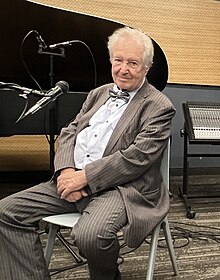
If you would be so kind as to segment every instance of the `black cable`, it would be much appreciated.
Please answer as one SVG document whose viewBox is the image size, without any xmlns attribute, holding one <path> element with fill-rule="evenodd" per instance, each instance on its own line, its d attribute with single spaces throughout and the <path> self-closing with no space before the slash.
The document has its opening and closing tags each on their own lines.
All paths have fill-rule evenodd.
<svg viewBox="0 0 220 280">
<path fill-rule="evenodd" d="M 23 53 L 23 47 L 26 40 L 29 36 L 30 35 L 33 33 L 35 33 L 37 35 L 39 34 L 38 31 L 34 30 L 32 30 L 28 32 L 23 39 L 20 46 L 20 55 L 22 63 L 27 73 L 30 77 L 35 83 L 39 89 L 41 93 L 42 92 L 43 94 L 43 91 L 40 85 L 30 72 L 26 62 L 25 61 Z"/>
<path fill-rule="evenodd" d="M 39 89 L 39 95 L 42 96 L 40 95 L 44 96 L 44 95 L 43 91 L 41 87 L 37 81 L 30 72 L 24 58 L 23 51 L 23 46 L 27 38 L 33 33 L 39 34 L 38 33 L 36 30 L 32 30 L 26 34 L 21 43 L 20 48 L 20 55 L 22 63 L 27 73 L 35 83 Z M 22 112 L 18 118 L 15 123 L 18 123 L 23 117 L 25 113 L 27 108 L 28 108 L 28 98 L 26 98 L 26 102 L 24 108 Z M 7 84 L 7 85 L 9 88 L 14 86 L 16 84 Z"/>
<path fill-rule="evenodd" d="M 187 223 L 181 222 L 170 221 L 170 228 L 172 237 L 174 241 L 174 242 L 179 239 L 185 239 L 189 241 L 184 245 L 180 247 L 182 247 L 187 246 L 191 239 L 192 240 L 206 241 L 211 240 L 215 242 L 220 243 L 220 228 L 216 227 L 200 225 Z M 190 227 L 194 227 L 191 230 Z"/>
<path fill-rule="evenodd" d="M 84 42 L 80 40 L 74 40 L 73 44 L 74 43 L 80 43 L 84 45 L 86 47 L 90 54 L 92 59 L 94 70 L 94 87 L 98 86 L 97 85 L 97 69 L 95 59 L 93 54 L 91 50 L 88 45 Z"/>
</svg>

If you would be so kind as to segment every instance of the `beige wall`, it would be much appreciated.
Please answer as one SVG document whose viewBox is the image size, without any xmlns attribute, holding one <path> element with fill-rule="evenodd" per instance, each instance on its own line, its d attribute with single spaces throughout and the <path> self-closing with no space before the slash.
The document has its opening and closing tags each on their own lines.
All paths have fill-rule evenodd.
<svg viewBox="0 0 220 280">
<path fill-rule="evenodd" d="M 49 162 L 49 144 L 45 136 L 35 136 L 37 135 L 30 136 L 16 135 L 9 137 L 0 137 L 0 171 L 12 171 L 35 170 L 49 170 L 50 163 Z"/>
<path fill-rule="evenodd" d="M 220 1 L 208 0 L 135 0 L 65 0 L 36 0 L 31 2 L 41 3 L 64 9 L 110 19 L 130 26 L 139 28 L 146 32 L 159 44 L 166 54 L 169 66 L 169 82 L 176 83 L 214 85 L 220 86 Z"/>
</svg>

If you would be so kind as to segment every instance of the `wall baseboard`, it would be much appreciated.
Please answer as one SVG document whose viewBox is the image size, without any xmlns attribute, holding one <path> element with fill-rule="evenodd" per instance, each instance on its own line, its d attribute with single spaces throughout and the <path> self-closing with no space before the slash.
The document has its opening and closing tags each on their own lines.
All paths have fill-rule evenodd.
<svg viewBox="0 0 220 280">
<path fill-rule="evenodd" d="M 27 184 L 35 184 L 40 183 L 44 181 L 50 180 L 51 176 L 50 171 L 48 170 L 39 170 L 37 171 L 4 171 L 0 172 L 0 183 L 4 183 Z"/>
<path fill-rule="evenodd" d="M 189 168 L 189 172 L 188 170 L 189 175 L 220 175 L 219 167 L 203 167 L 195 168 L 197 167 L 195 167 Z M 170 175 L 173 176 L 182 176 L 183 174 L 183 169 L 181 168 L 171 168 L 170 171 Z"/>
</svg>

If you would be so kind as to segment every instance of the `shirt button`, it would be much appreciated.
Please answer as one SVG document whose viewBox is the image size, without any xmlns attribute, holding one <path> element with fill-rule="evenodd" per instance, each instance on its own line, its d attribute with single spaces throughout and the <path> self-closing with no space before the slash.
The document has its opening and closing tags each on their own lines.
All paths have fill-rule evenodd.
<svg viewBox="0 0 220 280">
<path fill-rule="evenodd" d="M 95 134 L 94 137 L 97 137 L 97 134 Z"/>
<path fill-rule="evenodd" d="M 87 153 L 86 157 L 90 157 L 89 153 L 88 155 Z"/>
</svg>

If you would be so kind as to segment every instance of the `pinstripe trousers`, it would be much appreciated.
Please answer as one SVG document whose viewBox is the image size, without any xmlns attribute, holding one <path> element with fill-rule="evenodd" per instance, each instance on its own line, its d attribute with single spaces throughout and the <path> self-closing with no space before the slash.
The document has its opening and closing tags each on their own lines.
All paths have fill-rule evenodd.
<svg viewBox="0 0 220 280">
<path fill-rule="evenodd" d="M 83 209 L 83 214 L 78 223 L 73 229 L 71 234 L 74 238 L 81 254 L 87 259 L 88 263 L 90 278 L 92 280 L 107 280 L 120 279 L 120 275 L 117 265 L 117 261 L 119 250 L 119 246 L 116 234 L 127 222 L 124 206 L 120 193 L 117 189 L 106 192 L 88 199 L 82 200 L 77 203 L 71 203 L 61 199 L 57 195 L 55 182 L 46 182 L 12 195 L 0 200 L 0 279 L 9 280 L 46 280 L 50 279 L 49 271 L 46 266 L 41 243 L 37 232 L 39 221 L 44 217 L 48 215 L 82 211 Z"/>
</svg>

